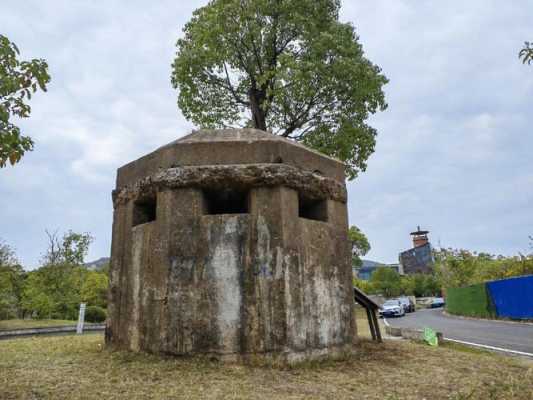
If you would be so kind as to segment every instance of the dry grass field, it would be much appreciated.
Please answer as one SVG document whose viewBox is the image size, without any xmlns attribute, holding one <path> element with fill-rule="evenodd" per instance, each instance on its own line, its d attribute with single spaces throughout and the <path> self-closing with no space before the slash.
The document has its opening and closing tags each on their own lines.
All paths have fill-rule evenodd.
<svg viewBox="0 0 533 400">
<path fill-rule="evenodd" d="M 41 337 L 0 341 L 0 399 L 265 399 L 425 399 L 429 400 L 448 399 L 516 399 L 531 400 L 533 396 L 533 364 L 527 361 L 455 346 L 432 347 L 403 341 L 388 341 L 380 345 L 364 340 L 355 354 L 341 361 L 312 362 L 290 367 L 275 367 L 263 365 L 249 366 L 220 363 L 203 359 L 186 359 L 161 357 L 123 352 L 111 352 L 103 349 L 103 334 L 91 334 L 82 336 Z"/>
<path fill-rule="evenodd" d="M 366 311 L 361 307 L 357 305 L 354 310 L 357 322 L 357 326 L 358 336 L 367 339 L 371 339 L 371 334 L 366 313 Z M 384 331 L 384 329 L 381 318 L 377 321 L 380 323 L 381 329 L 382 334 Z"/>
</svg>

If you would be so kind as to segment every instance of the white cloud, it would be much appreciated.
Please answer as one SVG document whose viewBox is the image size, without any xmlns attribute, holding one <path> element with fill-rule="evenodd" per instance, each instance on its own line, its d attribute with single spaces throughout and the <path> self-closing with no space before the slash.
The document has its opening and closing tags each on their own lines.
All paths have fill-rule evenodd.
<svg viewBox="0 0 533 400">
<path fill-rule="evenodd" d="M 494 0 L 450 1 L 446 2 L 394 0 L 343 1 L 342 19 L 354 23 L 369 59 L 381 66 L 391 82 L 386 88 L 389 110 L 370 119 L 379 132 L 376 153 L 370 158 L 367 172 L 349 186 L 351 222 L 360 226 L 369 236 L 373 249 L 369 257 L 384 261 L 396 261 L 398 251 L 410 246 L 408 233 L 419 224 L 430 229 L 435 242 L 440 238 L 443 244 L 509 254 L 527 248 L 527 234 L 532 234 L 533 174 L 531 122 L 533 91 L 533 67 L 523 66 L 516 56 L 524 40 L 533 40 L 530 21 L 533 17 L 533 1 L 502 2 Z M 36 0 L 1 4 L 0 23 L 4 31 L 22 50 L 24 57 L 46 57 L 53 77 L 48 94 L 38 94 L 32 101 L 32 117 L 20 124 L 36 141 L 36 149 L 15 168 L 0 170 L 0 236 L 17 247 L 22 260 L 34 266 L 44 246 L 44 227 L 90 231 L 97 237 L 90 256 L 98 257 L 109 253 L 112 208 L 110 198 L 117 168 L 184 134 L 192 128 L 177 109 L 175 92 L 170 86 L 170 65 L 175 53 L 175 42 L 192 11 L 207 1 L 161 1 L 155 2 L 111 0 L 107 3 Z"/>
</svg>

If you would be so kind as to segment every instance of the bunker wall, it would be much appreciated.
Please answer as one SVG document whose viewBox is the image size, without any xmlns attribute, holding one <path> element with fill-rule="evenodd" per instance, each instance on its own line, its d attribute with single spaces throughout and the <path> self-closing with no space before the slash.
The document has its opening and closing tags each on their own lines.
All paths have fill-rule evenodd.
<svg viewBox="0 0 533 400">
<path fill-rule="evenodd" d="M 175 146 L 170 145 L 159 149 L 137 160 L 127 164 L 118 170 L 116 186 L 118 188 L 131 184 L 145 177 L 166 169 L 179 166 L 217 165 L 279 163 L 291 165 L 303 169 L 301 170 L 317 171 L 322 175 L 344 182 L 344 168 L 343 164 L 335 160 L 327 158 L 303 148 L 293 146 L 289 146 L 285 143 L 275 139 L 271 140 L 230 142 L 216 142 L 217 151 L 213 152 L 213 142 L 197 143 L 181 143 Z"/>
<path fill-rule="evenodd" d="M 116 207 L 112 247 L 110 324 L 107 341 L 122 348 L 175 354 L 206 353 L 228 354 L 239 353 L 296 353 L 344 346 L 353 342 L 355 329 L 352 310 L 350 253 L 347 238 L 347 219 L 345 203 L 325 199 L 322 206 L 326 211 L 325 222 L 299 217 L 299 193 L 292 188 L 253 188 L 248 195 L 248 213 L 209 215 L 204 193 L 199 189 L 162 190 L 156 194 L 155 220 L 134 226 L 135 199 Z"/>
</svg>

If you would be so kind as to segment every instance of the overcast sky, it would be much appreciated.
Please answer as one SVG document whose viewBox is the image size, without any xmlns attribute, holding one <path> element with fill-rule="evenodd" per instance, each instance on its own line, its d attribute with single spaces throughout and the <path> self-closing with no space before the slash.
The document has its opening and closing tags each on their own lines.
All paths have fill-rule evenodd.
<svg viewBox="0 0 533 400">
<path fill-rule="evenodd" d="M 367 172 L 348 184 L 350 223 L 359 226 L 367 235 L 373 248 L 366 258 L 384 262 L 396 262 L 398 252 L 411 246 L 409 234 L 418 225 L 431 231 L 430 238 L 435 246 L 463 248 L 511 255 L 529 250 L 528 235 L 533 235 L 533 66 L 522 65 L 516 55 L 526 39 L 533 42 L 533 0 L 500 1 L 344 0 L 341 19 L 355 25 L 368 58 L 380 66 L 391 82 L 385 87 L 389 109 L 371 118 L 371 124 L 378 129 L 377 147 L 368 164 Z M 117 168 L 189 132 L 194 126 L 185 120 L 176 105 L 177 94 L 170 86 L 170 65 L 175 54 L 175 43 L 193 10 L 207 1 L 119 1 L 30 0 L 0 3 L 0 31 L 18 45 L 25 58 L 46 58 L 52 78 L 48 93 L 33 97 L 31 118 L 19 123 L 25 133 L 35 139 L 35 150 L 24 157 L 20 164 L 0 170 L 0 238 L 14 247 L 26 268 L 35 268 L 46 247 L 45 229 L 87 231 L 95 237 L 88 260 L 110 255 L 112 214 L 111 194 Z"/>
</svg>

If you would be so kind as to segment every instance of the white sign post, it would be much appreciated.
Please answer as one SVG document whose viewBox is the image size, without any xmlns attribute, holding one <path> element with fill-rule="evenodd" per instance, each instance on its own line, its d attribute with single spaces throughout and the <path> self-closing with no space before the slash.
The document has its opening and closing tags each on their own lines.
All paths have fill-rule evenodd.
<svg viewBox="0 0 533 400">
<path fill-rule="evenodd" d="M 80 305 L 78 322 L 76 332 L 77 334 L 81 334 L 83 333 L 84 321 L 85 313 L 86 303 L 81 303 Z"/>
</svg>

